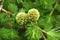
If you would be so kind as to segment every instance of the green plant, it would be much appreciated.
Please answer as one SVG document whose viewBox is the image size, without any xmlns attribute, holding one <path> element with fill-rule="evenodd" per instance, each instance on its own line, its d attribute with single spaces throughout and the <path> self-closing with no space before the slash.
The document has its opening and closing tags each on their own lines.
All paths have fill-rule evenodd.
<svg viewBox="0 0 60 40">
<path fill-rule="evenodd" d="M 19 33 L 14 30 L 11 31 L 10 29 L 2 28 L 0 28 L 0 40 L 20 40 L 18 35 L 17 34 Z"/>
<path fill-rule="evenodd" d="M 29 23 L 31 24 L 27 24 L 27 26 L 26 35 L 24 36 L 26 36 L 28 40 L 38 40 L 42 37 L 42 33 L 39 27 L 39 26 L 34 23 Z"/>
<path fill-rule="evenodd" d="M 60 40 L 60 35 L 59 37 L 60 33 L 60 1 L 58 0 L 0 0 L 0 6 L 3 6 L 1 7 L 0 8 L 0 40 Z"/>
</svg>

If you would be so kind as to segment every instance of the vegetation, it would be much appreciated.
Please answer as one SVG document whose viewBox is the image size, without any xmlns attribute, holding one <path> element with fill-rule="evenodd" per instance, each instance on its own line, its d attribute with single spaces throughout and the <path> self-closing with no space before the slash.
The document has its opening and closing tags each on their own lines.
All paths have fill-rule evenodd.
<svg viewBox="0 0 60 40">
<path fill-rule="evenodd" d="M 0 40 L 60 40 L 60 0 L 0 0 Z"/>
</svg>

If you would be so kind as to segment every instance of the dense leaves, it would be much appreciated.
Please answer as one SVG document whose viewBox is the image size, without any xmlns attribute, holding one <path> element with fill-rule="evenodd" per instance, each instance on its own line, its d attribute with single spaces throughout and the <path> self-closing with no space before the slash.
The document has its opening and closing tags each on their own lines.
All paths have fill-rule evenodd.
<svg viewBox="0 0 60 40">
<path fill-rule="evenodd" d="M 17 35 L 18 33 L 14 30 L 11 31 L 10 29 L 2 28 L 0 28 L 0 40 L 19 40 L 19 36 Z"/>
<path fill-rule="evenodd" d="M 28 24 L 27 27 L 26 35 L 24 35 L 28 37 L 26 38 L 29 40 L 38 40 L 42 37 L 42 33 L 39 27 L 39 26 L 34 23 L 30 23 L 32 24 Z"/>
<path fill-rule="evenodd" d="M 3 8 L 0 12 L 0 40 L 60 40 L 60 35 L 59 37 L 60 33 L 60 2 L 59 4 L 60 1 L 58 0 L 4 0 L 3 2 L 2 0 L 3 6 Z M 19 17 L 17 17 L 18 14 L 22 14 L 19 12 L 25 12 L 23 13 L 27 14 L 25 19 L 25 16 L 19 15 Z M 30 11 L 31 9 L 35 9 L 38 10 L 38 14 L 35 10 Z M 16 16 L 18 19 L 19 20 L 16 20 Z M 22 22 L 23 24 L 21 27 Z"/>
</svg>

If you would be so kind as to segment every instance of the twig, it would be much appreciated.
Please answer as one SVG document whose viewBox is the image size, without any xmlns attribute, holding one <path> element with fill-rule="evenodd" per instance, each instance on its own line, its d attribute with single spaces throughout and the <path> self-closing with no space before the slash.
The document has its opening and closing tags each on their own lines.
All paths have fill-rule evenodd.
<svg viewBox="0 0 60 40">
<path fill-rule="evenodd" d="M 54 9 L 53 7 L 51 12 L 50 13 L 50 17 L 52 15 L 58 3 L 58 1 L 57 1 L 54 7 Z"/>
<path fill-rule="evenodd" d="M 43 40 L 47 40 L 46 39 L 44 35 L 44 32 L 46 34 L 48 33 L 44 30 L 40 28 L 40 29 L 42 32 L 42 37 L 45 39 Z"/>
<path fill-rule="evenodd" d="M 46 31 L 41 29 L 42 33 L 42 38 L 43 36 L 44 40 L 46 40 L 45 35 L 44 37 L 44 33 L 47 34 L 47 32 Z"/>
<path fill-rule="evenodd" d="M 45 40 L 46 40 L 45 36 L 43 35 L 48 33 L 44 30 L 40 28 L 39 28 L 42 32 L 42 36 L 44 39 Z M 36 23 L 37 25 L 39 24 L 37 23 Z"/>
<path fill-rule="evenodd" d="M 10 15 L 12 15 L 12 13 L 2 8 L 2 11 Z"/>
<path fill-rule="evenodd" d="M 44 30 L 40 30 L 44 33 L 46 34 L 48 33 Z"/>
<path fill-rule="evenodd" d="M 0 0 L 0 12 L 1 10 L 2 9 L 4 0 Z"/>
<path fill-rule="evenodd" d="M 45 37 L 43 33 L 42 35 L 44 39 L 45 40 L 47 39 Z"/>
<path fill-rule="evenodd" d="M 3 6 L 4 5 L 0 5 L 0 12 L 1 10 Z"/>
<path fill-rule="evenodd" d="M 58 3 L 58 0 L 55 5 L 52 9 L 52 10 L 49 15 L 49 17 L 47 23 L 50 21 L 50 15 L 51 17 Z"/>
</svg>

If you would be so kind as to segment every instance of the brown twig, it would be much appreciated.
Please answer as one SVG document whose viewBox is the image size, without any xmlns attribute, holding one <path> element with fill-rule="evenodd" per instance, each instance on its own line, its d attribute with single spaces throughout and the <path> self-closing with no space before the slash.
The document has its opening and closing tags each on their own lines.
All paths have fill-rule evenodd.
<svg viewBox="0 0 60 40">
<path fill-rule="evenodd" d="M 45 37 L 43 33 L 42 36 L 44 39 L 45 40 L 47 39 Z"/>
<path fill-rule="evenodd" d="M 44 39 L 45 40 L 46 40 L 45 36 L 43 35 L 48 33 L 44 30 L 40 28 L 39 28 L 42 32 L 42 36 Z M 37 25 L 39 24 L 37 23 L 36 23 Z"/>
<path fill-rule="evenodd" d="M 52 15 L 58 3 L 58 1 L 57 1 L 54 7 L 54 9 L 53 7 L 51 12 L 50 13 L 50 17 Z"/>
<path fill-rule="evenodd" d="M 4 0 L 0 0 L 0 12 L 3 7 L 3 4 Z"/>
<path fill-rule="evenodd" d="M 45 40 L 46 40 L 45 36 L 43 35 L 48 33 L 44 30 L 40 28 L 40 29 L 42 32 L 42 36 L 44 39 Z"/>
<path fill-rule="evenodd" d="M 2 11 L 10 15 L 12 15 L 12 13 L 2 8 Z"/>
<path fill-rule="evenodd" d="M 48 33 L 44 30 L 40 30 L 44 33 L 46 34 Z"/>
<path fill-rule="evenodd" d="M 42 38 L 43 36 L 44 40 L 46 40 L 45 35 L 44 37 L 44 33 L 47 34 L 47 32 L 46 31 L 41 29 L 42 33 Z"/>
<path fill-rule="evenodd" d="M 12 26 L 11 17 L 12 13 L 11 12 L 4 9 L 3 8 L 3 4 L 4 0 L 0 0 L 0 11 L 2 11 L 8 14 L 9 21 L 9 25 L 12 30 Z"/>
<path fill-rule="evenodd" d="M 49 15 L 49 17 L 47 23 L 50 21 L 50 15 L 51 17 L 58 3 L 58 0 L 55 5 L 52 9 Z"/>
</svg>

